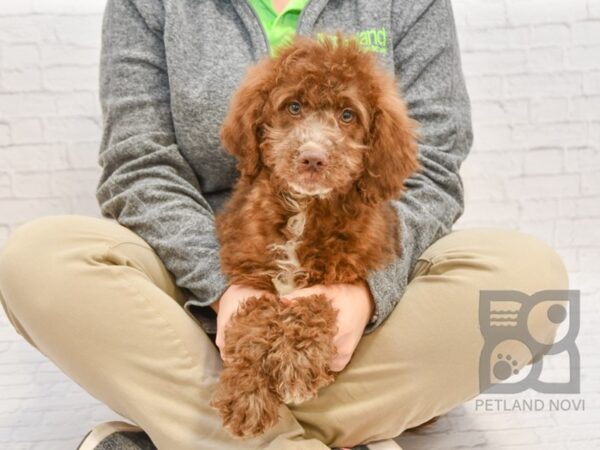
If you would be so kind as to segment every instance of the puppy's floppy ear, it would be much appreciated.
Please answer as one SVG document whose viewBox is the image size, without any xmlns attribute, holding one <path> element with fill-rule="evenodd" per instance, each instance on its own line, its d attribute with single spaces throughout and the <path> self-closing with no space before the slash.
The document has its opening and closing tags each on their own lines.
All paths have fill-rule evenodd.
<svg viewBox="0 0 600 450">
<path fill-rule="evenodd" d="M 369 147 L 366 152 L 364 164 L 364 172 L 358 184 L 361 195 L 365 202 L 372 204 L 395 198 L 402 192 L 404 180 L 413 172 L 419 168 L 417 157 L 417 140 L 415 131 L 417 123 L 409 117 L 405 104 L 401 98 L 393 77 L 381 77 L 381 91 L 376 102 L 371 122 L 370 138 Z"/>
<path fill-rule="evenodd" d="M 262 122 L 263 109 L 266 103 L 268 95 L 268 87 L 272 73 L 272 63 L 270 59 L 266 58 L 254 66 L 250 67 L 241 85 L 232 97 L 227 115 L 223 123 L 220 133 L 222 143 L 226 150 L 238 159 L 238 167 L 242 177 L 255 177 L 258 173 L 261 165 L 259 143 L 259 135 Z"/>
</svg>

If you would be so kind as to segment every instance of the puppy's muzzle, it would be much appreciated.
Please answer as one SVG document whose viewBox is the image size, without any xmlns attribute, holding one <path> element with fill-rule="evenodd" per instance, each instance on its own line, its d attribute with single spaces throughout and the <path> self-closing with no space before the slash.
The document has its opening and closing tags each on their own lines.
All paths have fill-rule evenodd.
<svg viewBox="0 0 600 450">
<path fill-rule="evenodd" d="M 298 159 L 300 170 L 315 173 L 321 172 L 327 166 L 327 155 L 324 149 L 316 144 L 312 143 L 307 143 L 300 146 Z"/>
</svg>

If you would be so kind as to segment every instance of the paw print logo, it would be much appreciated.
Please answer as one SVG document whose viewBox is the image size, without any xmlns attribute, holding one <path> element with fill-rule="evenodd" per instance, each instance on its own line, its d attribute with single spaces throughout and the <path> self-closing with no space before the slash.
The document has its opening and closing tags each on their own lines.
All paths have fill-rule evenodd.
<svg viewBox="0 0 600 450">
<path fill-rule="evenodd" d="M 500 353 L 497 356 L 497 361 L 494 365 L 493 370 L 495 377 L 500 380 L 504 380 L 508 379 L 512 374 L 517 375 L 519 372 L 518 365 L 518 361 L 512 358 L 511 354 L 504 355 Z"/>
<path fill-rule="evenodd" d="M 513 290 L 499 291 L 486 290 L 480 292 L 480 302 L 479 317 L 481 332 L 484 338 L 484 344 L 480 357 L 480 392 L 495 393 L 518 393 L 530 388 L 542 393 L 579 393 L 579 353 L 574 341 L 579 330 L 579 291 L 571 290 L 555 290 L 541 291 L 532 295 Z M 566 352 L 569 358 L 569 377 L 567 382 L 549 382 L 540 380 L 543 367 L 542 354 L 552 355 Z"/>
</svg>

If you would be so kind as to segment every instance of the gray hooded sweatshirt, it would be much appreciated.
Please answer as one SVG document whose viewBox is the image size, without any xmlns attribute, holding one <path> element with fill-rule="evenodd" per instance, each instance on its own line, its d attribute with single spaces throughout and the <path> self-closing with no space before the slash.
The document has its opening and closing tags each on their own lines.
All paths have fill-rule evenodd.
<svg viewBox="0 0 600 450">
<path fill-rule="evenodd" d="M 221 270 L 214 218 L 227 200 L 237 177 L 236 162 L 220 145 L 219 131 L 232 95 L 244 76 L 246 68 L 269 54 L 268 43 L 260 21 L 246 0 L 108 0 L 104 18 L 100 76 L 100 95 L 104 124 L 99 160 L 103 172 L 96 191 L 103 216 L 112 218 L 140 236 L 154 249 L 189 300 L 184 304 L 210 334 L 216 331 L 215 315 L 210 307 L 229 285 Z M 428 246 L 449 232 L 463 210 L 463 188 L 458 171 L 472 144 L 470 107 L 462 73 L 458 43 L 450 0 L 310 0 L 300 15 L 297 34 L 313 36 L 319 33 L 334 35 L 337 30 L 356 35 L 368 50 L 375 51 L 384 68 L 395 72 L 411 116 L 420 123 L 419 158 L 423 169 L 408 179 L 402 200 L 392 202 L 401 222 L 403 255 L 382 269 L 371 272 L 367 280 L 376 304 L 375 313 L 365 332 L 371 332 L 382 323 L 401 299 L 416 261 Z"/>
</svg>

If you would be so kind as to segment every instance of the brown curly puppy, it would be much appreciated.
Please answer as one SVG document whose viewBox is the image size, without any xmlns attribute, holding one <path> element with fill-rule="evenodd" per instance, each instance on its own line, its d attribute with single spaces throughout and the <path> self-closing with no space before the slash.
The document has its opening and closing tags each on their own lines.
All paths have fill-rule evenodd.
<svg viewBox="0 0 600 450">
<path fill-rule="evenodd" d="M 355 283 L 366 279 L 368 272 L 382 266 L 400 253 L 398 220 L 389 200 L 399 197 L 405 179 L 418 168 L 414 122 L 408 116 L 393 75 L 378 67 L 374 54 L 363 51 L 355 41 L 338 34 L 336 39 L 319 41 L 298 37 L 275 58 L 266 58 L 250 69 L 242 85 L 233 98 L 221 131 L 224 147 L 237 158 L 241 176 L 225 209 L 217 218 L 222 265 L 231 282 L 266 290 L 274 294 L 248 300 L 231 319 L 225 333 L 225 360 L 220 382 L 211 403 L 220 413 L 226 426 L 235 436 L 246 437 L 260 434 L 276 423 L 280 402 L 302 402 L 316 395 L 318 390 L 335 379 L 328 365 L 335 355 L 336 313 L 327 298 L 321 295 L 306 297 L 287 305 L 277 298 L 296 289 L 317 284 Z"/>
</svg>

